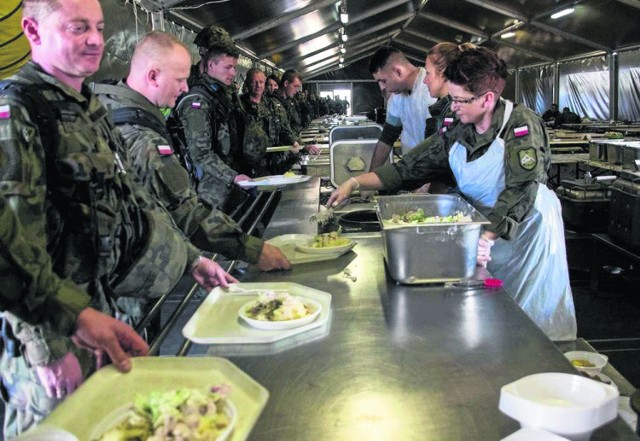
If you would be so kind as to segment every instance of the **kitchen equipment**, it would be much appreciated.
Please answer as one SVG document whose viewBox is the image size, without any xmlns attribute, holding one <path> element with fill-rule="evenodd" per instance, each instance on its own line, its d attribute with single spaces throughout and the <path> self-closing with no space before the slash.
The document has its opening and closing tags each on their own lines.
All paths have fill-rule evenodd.
<svg viewBox="0 0 640 441">
<path fill-rule="evenodd" d="M 622 149 L 625 142 L 624 140 L 616 139 L 592 139 L 589 145 L 590 160 L 612 163 L 617 165 L 622 164 L 622 155 L 623 151 Z"/>
<path fill-rule="evenodd" d="M 608 228 L 608 234 L 614 238 L 616 238 L 635 248 L 640 248 L 640 179 L 631 175 L 622 174 L 613 184 L 611 187 L 610 210 Z"/>
<path fill-rule="evenodd" d="M 623 147 L 622 158 L 622 162 L 623 168 L 633 170 L 640 170 L 640 142 L 635 142 L 630 142 L 626 143 Z"/>
<path fill-rule="evenodd" d="M 329 133 L 329 144 L 332 144 L 337 141 L 342 140 L 354 140 L 371 139 L 378 140 L 382 132 L 382 126 L 375 124 L 369 125 L 347 126 L 339 126 L 333 127 Z"/>
<path fill-rule="evenodd" d="M 458 195 L 413 195 L 382 196 L 377 199 L 377 216 L 382 225 L 382 235 L 384 243 L 384 256 L 391 275 L 397 281 L 404 284 L 414 284 L 456 281 L 472 277 L 476 266 L 476 255 L 481 226 L 490 222 L 472 206 Z M 394 214 L 400 214 L 422 208 L 426 216 L 447 216 L 460 212 L 471 217 L 471 222 L 459 223 L 439 223 L 407 225 L 390 224 L 390 220 Z"/>
<path fill-rule="evenodd" d="M 594 430 L 616 418 L 619 392 L 616 388 L 581 376 L 563 373 L 540 373 L 524 377 L 501 388 L 499 408 L 505 414 L 519 421 L 522 427 L 540 428 L 575 441 L 589 440 Z"/>
<path fill-rule="evenodd" d="M 331 144 L 330 149 L 331 177 L 331 183 L 337 187 L 352 177 L 356 177 L 369 171 L 377 139 L 357 140 L 340 140 Z M 389 154 L 389 161 L 392 161 L 392 151 Z"/>
<path fill-rule="evenodd" d="M 340 214 L 338 218 L 338 224 L 348 232 L 349 230 L 368 231 L 380 231 L 381 227 L 376 210 L 364 209 L 362 210 L 356 210 Z"/>
<path fill-rule="evenodd" d="M 561 185 L 555 190 L 562 204 L 562 214 L 565 225 L 570 229 L 580 232 L 605 232 L 609 221 L 609 210 L 611 191 L 611 181 L 605 180 L 597 180 L 593 178 L 588 178 L 585 173 L 585 179 L 571 179 L 563 180 Z"/>
</svg>

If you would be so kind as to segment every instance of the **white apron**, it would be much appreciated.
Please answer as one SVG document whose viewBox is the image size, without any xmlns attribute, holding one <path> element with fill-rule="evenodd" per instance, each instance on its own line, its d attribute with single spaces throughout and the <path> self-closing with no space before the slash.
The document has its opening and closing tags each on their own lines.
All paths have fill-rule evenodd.
<svg viewBox="0 0 640 441">
<path fill-rule="evenodd" d="M 505 289 L 551 340 L 575 340 L 577 330 L 573 300 L 570 286 L 560 202 L 555 194 L 544 185 L 539 184 L 532 213 L 521 222 L 516 237 L 509 241 L 498 238 L 492 248 L 488 269 L 494 276 L 503 280 Z M 449 153 L 449 163 L 460 190 L 480 212 L 486 212 L 494 207 L 499 195 L 505 188 L 504 175 L 504 141 L 500 136 L 513 110 L 513 102 L 504 101 L 506 106 L 502 127 L 498 135 L 484 155 L 471 162 L 467 162 L 467 152 L 464 146 L 456 142 Z"/>
</svg>

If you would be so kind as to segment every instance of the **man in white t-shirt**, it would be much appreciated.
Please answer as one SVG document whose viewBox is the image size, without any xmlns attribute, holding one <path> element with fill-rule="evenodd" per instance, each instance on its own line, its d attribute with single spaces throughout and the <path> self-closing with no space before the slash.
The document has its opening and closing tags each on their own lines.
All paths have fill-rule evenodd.
<svg viewBox="0 0 640 441">
<path fill-rule="evenodd" d="M 402 150 L 404 155 L 424 139 L 426 119 L 429 115 L 428 107 L 436 101 L 430 95 L 428 88 L 424 82 L 425 68 L 413 66 L 399 49 L 388 46 L 382 46 L 374 54 L 370 62 L 369 69 L 383 93 L 387 92 L 391 93 L 387 106 L 387 114 L 382 134 L 376 145 L 370 169 L 371 171 L 384 164 L 395 141 L 401 136 Z"/>
</svg>

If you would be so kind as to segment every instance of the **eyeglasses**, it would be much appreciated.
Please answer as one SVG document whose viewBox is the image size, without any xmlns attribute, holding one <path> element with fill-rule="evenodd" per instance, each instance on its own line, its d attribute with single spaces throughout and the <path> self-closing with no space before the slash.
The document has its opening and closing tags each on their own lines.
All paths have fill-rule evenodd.
<svg viewBox="0 0 640 441">
<path fill-rule="evenodd" d="M 458 98 L 450 96 L 449 97 L 452 102 L 452 103 L 461 104 L 469 104 L 475 100 L 485 95 L 490 92 L 492 92 L 497 93 L 491 89 L 480 94 L 473 96 L 469 98 Z"/>
</svg>

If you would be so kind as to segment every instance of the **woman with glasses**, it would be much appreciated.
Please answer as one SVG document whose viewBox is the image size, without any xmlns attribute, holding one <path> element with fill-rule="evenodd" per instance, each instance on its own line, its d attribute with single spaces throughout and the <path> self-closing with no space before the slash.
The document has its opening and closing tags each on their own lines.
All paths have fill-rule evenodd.
<svg viewBox="0 0 640 441">
<path fill-rule="evenodd" d="M 490 49 L 480 47 L 462 52 L 445 70 L 452 110 L 458 119 L 450 125 L 444 127 L 402 158 L 399 162 L 382 167 L 373 172 L 350 179 L 333 192 L 327 204 L 338 206 L 356 189 L 367 190 L 384 189 L 392 192 L 402 187 L 404 181 L 420 179 L 432 181 L 452 171 L 461 194 L 491 221 L 482 233 L 478 249 L 478 264 L 487 265 L 490 272 L 504 281 L 504 288 L 552 340 L 571 340 L 576 338 L 575 313 L 569 280 L 562 218 L 558 198 L 546 186 L 550 155 L 549 142 L 543 121 L 531 109 L 500 98 L 507 79 L 507 64 Z"/>
</svg>

